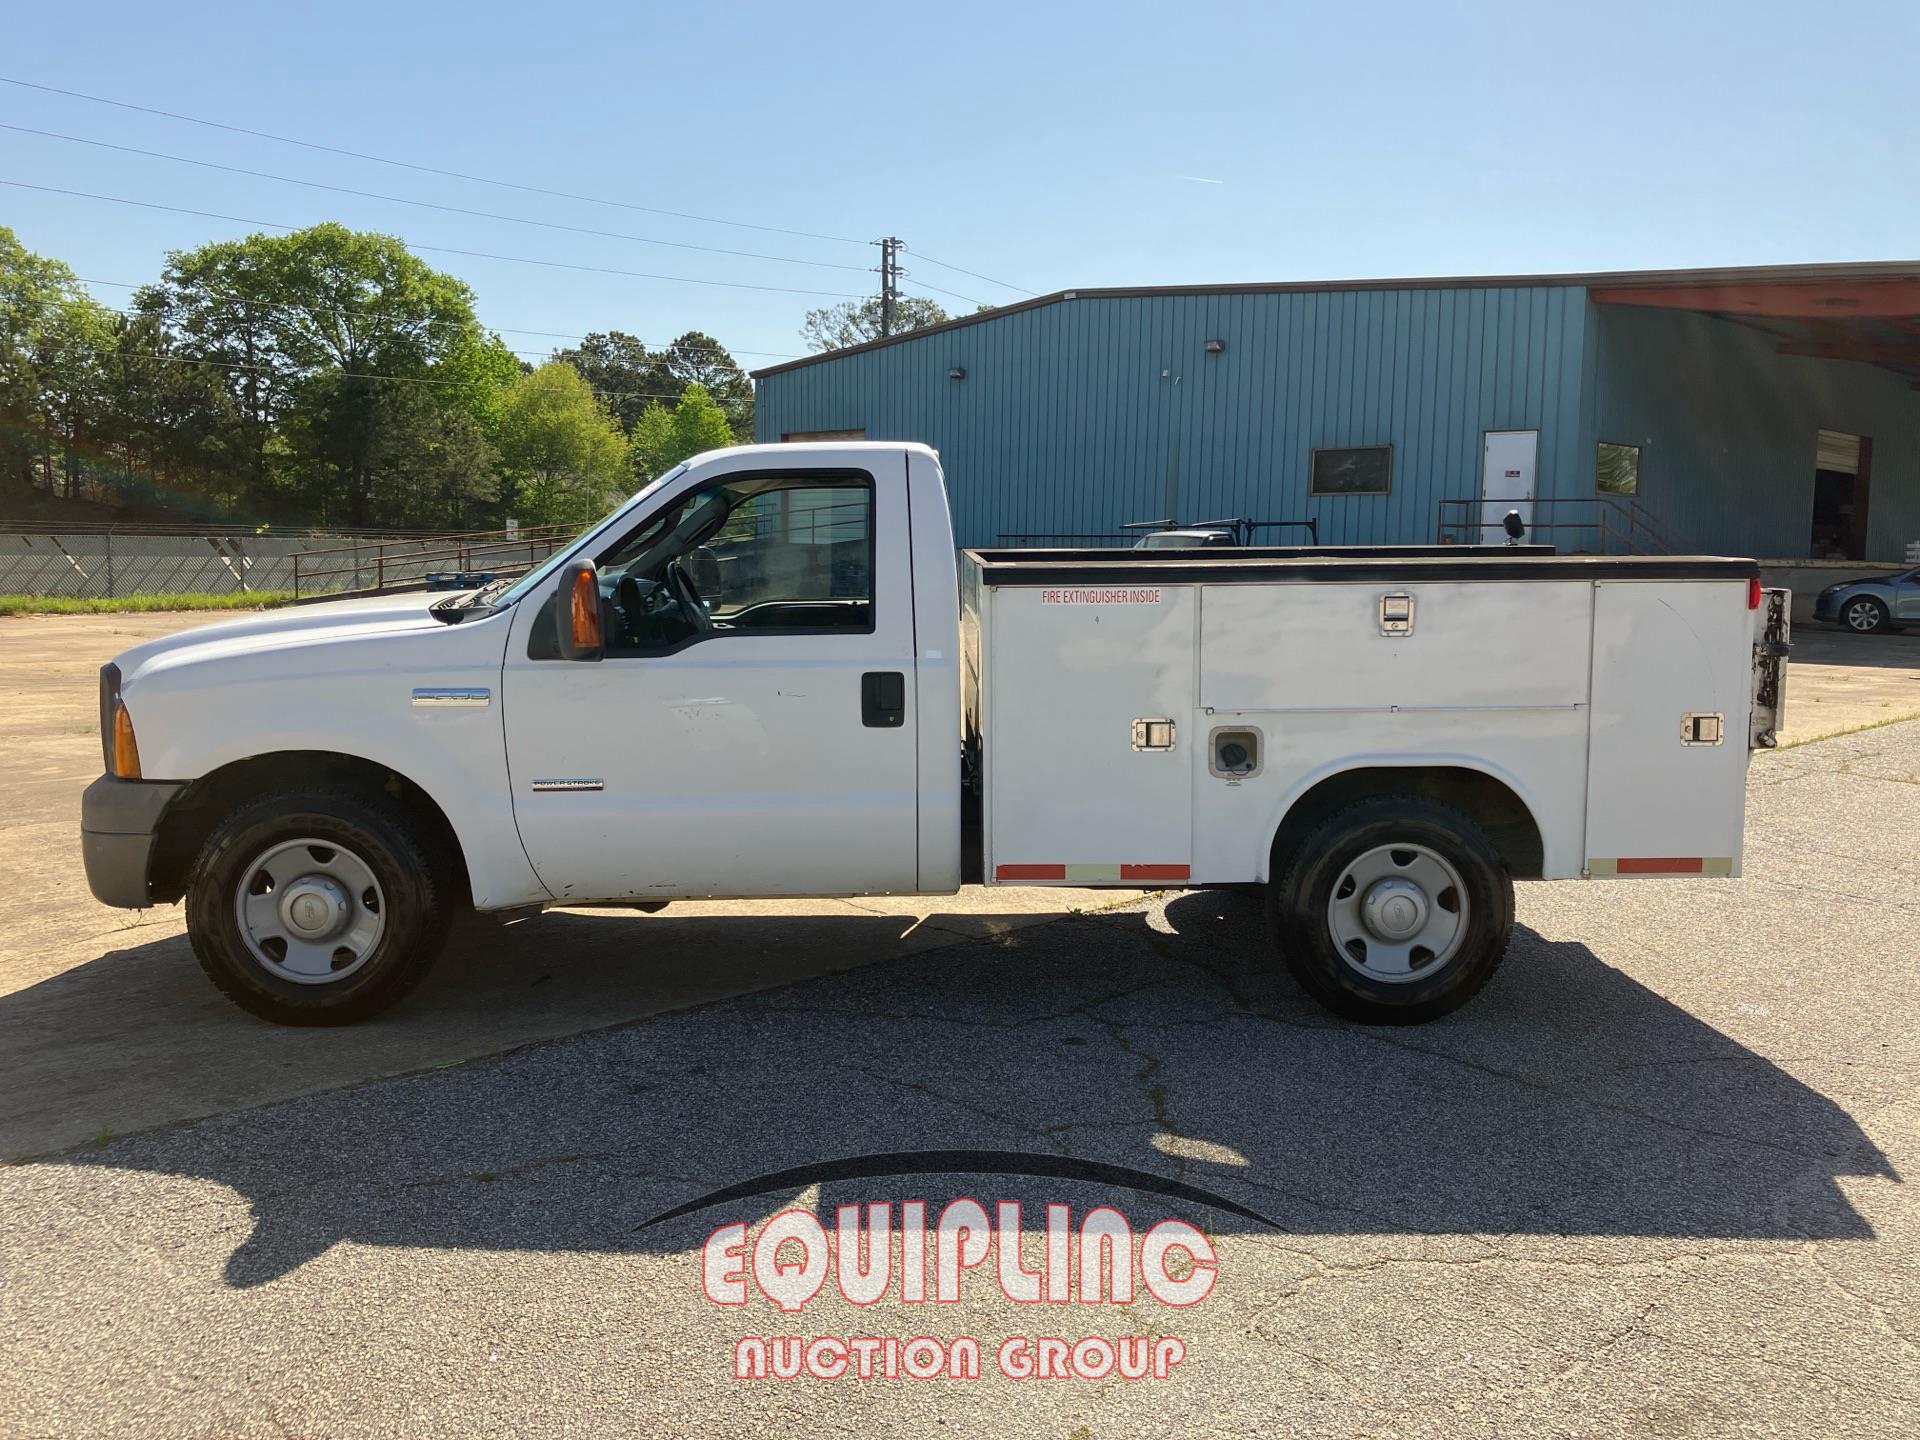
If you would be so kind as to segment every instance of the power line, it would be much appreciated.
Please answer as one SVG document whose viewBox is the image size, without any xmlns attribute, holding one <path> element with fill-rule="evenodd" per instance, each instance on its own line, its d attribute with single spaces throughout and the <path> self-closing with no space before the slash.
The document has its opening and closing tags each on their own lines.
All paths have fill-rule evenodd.
<svg viewBox="0 0 1920 1440">
<path fill-rule="evenodd" d="M 930 290 L 978 306 L 985 306 L 989 302 L 984 302 L 970 296 L 934 285 L 921 279 L 919 283 L 922 289 Z M 903 277 L 909 273 L 903 270 L 899 272 Z"/>
<path fill-rule="evenodd" d="M 111 347 L 77 346 L 79 350 L 122 359 L 141 359 L 164 363 L 192 365 L 234 371 L 268 374 L 283 374 L 274 367 L 151 352 L 129 351 Z M 340 369 L 322 372 L 329 375 L 380 382 L 463 388 L 482 387 L 489 382 L 374 374 Z M 602 399 L 640 398 L 679 401 L 685 395 L 660 392 L 602 391 L 589 387 L 590 392 Z"/>
<path fill-rule="evenodd" d="M 538 266 L 669 282 L 836 299 L 860 299 L 865 297 L 844 292 L 832 292 L 644 272 L 433 245 L 403 240 L 408 249 Z M 284 231 L 294 231 L 304 227 L 225 214 L 0 178 L 0 185 L 217 220 Z"/>
<path fill-rule="evenodd" d="M 661 239 L 450 205 L 287 176 L 67 134 L 0 122 L 0 129 L 129 154 L 330 192 L 465 216 L 624 241 L 735 257 L 857 272 L 867 268 L 857 265 L 746 251 Z"/>
<path fill-rule="evenodd" d="M 688 345 L 689 349 L 720 356 L 747 355 L 775 358 L 800 358 L 796 352 L 765 352 L 747 349 L 736 350 L 716 342 L 710 345 Z M 481 328 L 499 333 L 577 340 L 589 339 L 592 335 L 570 332 L 552 332 L 521 327 L 482 324 Z M 396 320 L 405 318 L 390 313 L 366 308 L 329 303 L 308 307 L 311 312 L 360 315 L 370 318 Z M 221 292 L 236 303 L 279 313 L 291 313 L 293 307 L 241 297 L 230 291 Z M 75 276 L 77 283 L 135 290 L 143 289 L 160 282 L 123 282 Z M 656 354 L 662 354 L 682 342 L 678 339 L 663 346 L 657 346 L 638 337 L 630 337 L 638 344 Z M 140 312 L 108 306 L 117 313 L 133 316 Z"/>
<path fill-rule="evenodd" d="M 998 280 L 980 273 L 936 259 L 920 251 L 907 247 L 916 259 L 965 275 L 1030 296 L 1038 293 L 1002 280 Z"/>
<path fill-rule="evenodd" d="M 472 183 L 491 185 L 540 195 L 705 223 L 840 243 L 865 244 L 859 239 L 804 230 L 724 219 L 600 197 L 579 194 L 430 166 L 314 142 L 7 76 L 0 76 L 0 83 L 21 87 L 288 145 Z"/>
<path fill-rule="evenodd" d="M 901 282 L 912 274 L 900 264 L 900 254 L 908 248 L 898 237 L 888 236 L 872 242 L 881 249 L 881 264 L 875 268 L 880 276 L 880 318 L 881 338 L 889 338 L 894 330 L 899 300 L 902 294 Z M 922 286 L 981 307 L 985 302 L 922 281 Z"/>
</svg>

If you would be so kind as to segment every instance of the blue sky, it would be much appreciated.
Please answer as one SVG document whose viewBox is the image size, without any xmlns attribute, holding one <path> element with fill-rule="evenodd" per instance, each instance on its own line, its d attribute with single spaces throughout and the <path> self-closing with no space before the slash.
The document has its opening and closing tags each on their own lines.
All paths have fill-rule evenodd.
<svg viewBox="0 0 1920 1440">
<path fill-rule="evenodd" d="M 1920 5 L 1882 4 L 1439 5 L 871 4 L 616 5 L 202 4 L 15 7 L 6 24 L 0 74 L 418 163 L 664 209 L 863 241 L 890 232 L 908 241 L 909 289 L 938 286 L 949 310 L 1070 286 L 1545 271 L 1896 258 L 1920 256 L 1920 124 L 1915 124 Z M 815 263 L 720 255 L 435 212 L 0 130 L 0 178 L 295 225 L 332 218 L 432 245 L 583 265 L 829 293 L 816 296 L 640 279 L 422 251 L 474 286 L 483 319 L 524 352 L 566 343 L 522 332 L 621 328 L 658 344 L 691 327 L 717 335 L 750 367 L 798 350 L 803 311 L 872 286 L 870 246 L 698 222 L 469 184 L 0 84 L 0 121 L 400 197 Z M 154 277 L 166 251 L 252 227 L 0 186 L 0 221 L 91 280 L 139 282 Z M 931 264 L 926 256 L 1013 284 L 1013 289 Z"/>
</svg>

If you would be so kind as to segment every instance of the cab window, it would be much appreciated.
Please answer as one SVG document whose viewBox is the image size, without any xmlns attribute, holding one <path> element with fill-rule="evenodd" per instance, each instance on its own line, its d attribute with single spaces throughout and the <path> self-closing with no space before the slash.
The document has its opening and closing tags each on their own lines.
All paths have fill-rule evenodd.
<svg viewBox="0 0 1920 1440">
<path fill-rule="evenodd" d="M 873 485 L 869 475 L 815 474 L 799 476 L 731 476 L 688 493 L 655 514 L 599 560 L 609 653 L 647 653 L 740 633 L 866 631 L 872 630 L 873 544 Z"/>
</svg>

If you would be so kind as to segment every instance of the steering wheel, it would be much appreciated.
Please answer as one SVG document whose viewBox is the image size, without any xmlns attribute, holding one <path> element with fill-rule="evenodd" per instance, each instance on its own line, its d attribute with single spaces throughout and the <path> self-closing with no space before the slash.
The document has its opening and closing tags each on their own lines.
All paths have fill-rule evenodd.
<svg viewBox="0 0 1920 1440">
<path fill-rule="evenodd" d="M 689 622 L 696 632 L 705 633 L 713 630 L 714 623 L 691 579 L 689 571 L 677 557 L 667 564 L 665 576 Z"/>
</svg>

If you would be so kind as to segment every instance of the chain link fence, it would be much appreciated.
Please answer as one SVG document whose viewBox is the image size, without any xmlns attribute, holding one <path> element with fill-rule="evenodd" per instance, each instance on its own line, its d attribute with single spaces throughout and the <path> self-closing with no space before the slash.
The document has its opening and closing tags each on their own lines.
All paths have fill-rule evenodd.
<svg viewBox="0 0 1920 1440">
<path fill-rule="evenodd" d="M 8 529 L 0 532 L 0 594 L 74 598 L 116 598 L 131 595 L 277 591 L 309 594 L 423 585 L 430 573 L 478 570 L 512 574 L 546 557 L 561 537 L 537 531 L 511 539 L 499 536 L 225 532 L 211 529 Z"/>
</svg>

